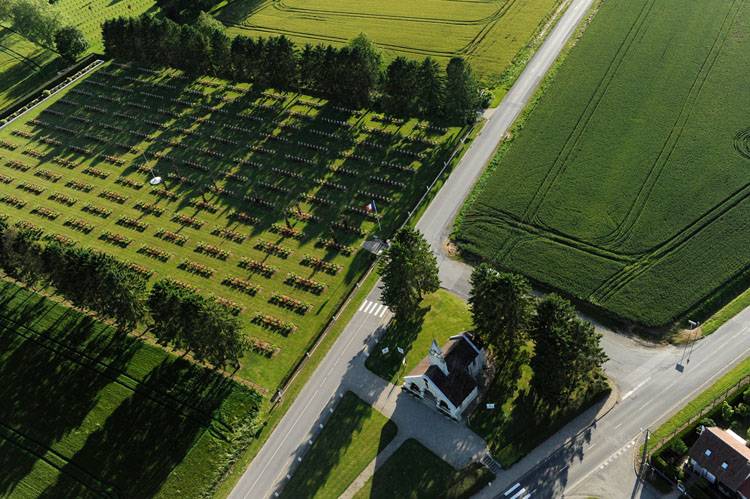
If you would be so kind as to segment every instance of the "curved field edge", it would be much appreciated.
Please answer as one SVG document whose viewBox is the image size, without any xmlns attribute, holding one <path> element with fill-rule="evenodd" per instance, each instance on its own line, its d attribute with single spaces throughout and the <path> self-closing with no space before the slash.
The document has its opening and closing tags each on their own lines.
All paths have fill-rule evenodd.
<svg viewBox="0 0 750 499">
<path fill-rule="evenodd" d="M 282 2 L 263 2 L 253 6 L 238 0 L 219 6 L 214 12 L 229 28 L 229 33 L 244 33 L 262 36 L 284 34 L 300 42 L 343 44 L 362 30 L 383 49 L 387 58 L 403 55 L 423 57 L 429 55 L 446 63 L 450 57 L 460 55 L 468 58 L 486 86 L 492 87 L 507 83 L 505 72 L 525 63 L 523 55 L 566 0 L 536 0 L 530 4 L 510 0 L 500 3 L 492 14 L 470 22 L 451 19 L 440 11 L 420 12 L 416 6 L 413 13 L 421 15 L 397 16 L 361 13 L 353 7 L 346 12 L 316 8 L 311 12 L 288 12 L 277 7 Z M 363 29 L 361 19 L 363 15 L 368 21 L 367 28 Z M 425 31 L 424 24 L 438 28 Z M 455 39 L 458 43 L 446 43 Z M 387 10 L 388 6 L 379 6 Z"/>
<path fill-rule="evenodd" d="M 257 419 L 261 398 L 257 392 L 125 334 L 118 334 L 109 326 L 4 280 L 0 286 L 0 394 L 13 402 L 0 408 L 0 448 L 13 450 L 17 459 L 4 464 L 3 494 L 17 490 L 39 490 L 57 497 L 88 496 L 92 490 L 99 496 L 201 497 L 214 476 L 220 476 L 229 464 L 229 457 L 246 447 L 257 431 Z"/>
<path fill-rule="evenodd" d="M 627 254 L 638 246 L 625 238 L 631 238 L 629 226 L 624 228 L 623 249 L 615 248 L 613 255 L 621 260 L 620 268 L 595 262 L 595 257 L 586 262 L 588 271 L 575 268 L 587 259 L 574 256 L 576 250 L 598 257 L 609 247 L 603 238 L 593 246 L 586 241 L 597 241 L 585 232 L 599 227 L 601 220 L 587 221 L 588 212 L 577 213 L 588 196 L 596 196 L 585 189 L 574 191 L 570 180 L 560 190 L 574 202 L 566 207 L 559 192 L 544 214 L 545 220 L 533 216 L 541 203 L 536 196 L 532 199 L 528 225 L 519 232 L 516 225 L 503 222 L 496 229 L 492 223 L 512 216 L 521 206 L 525 195 L 512 195 L 507 203 L 504 199 L 511 185 L 523 190 L 524 185 L 516 185 L 517 168 L 523 149 L 512 149 L 509 145 L 512 139 L 505 142 L 460 214 L 454 235 L 465 255 L 471 258 L 486 257 L 499 266 L 524 273 L 545 287 L 557 290 L 592 307 L 601 316 L 621 322 L 654 328 L 667 326 L 683 318 L 704 319 L 747 287 L 748 266 L 736 249 L 744 244 L 742 215 L 747 213 L 746 186 L 734 191 L 733 183 L 722 191 L 713 190 L 719 174 L 730 175 L 733 182 L 738 178 L 739 160 L 731 156 L 731 166 L 708 174 L 705 192 L 716 205 L 708 207 L 705 200 L 689 213 L 696 219 L 687 218 L 678 209 L 673 219 L 657 219 L 652 213 L 639 217 L 647 198 L 654 197 L 649 209 L 660 215 L 674 199 L 664 201 L 665 187 L 664 179 L 653 197 L 651 191 L 664 166 L 664 157 L 658 157 L 655 176 L 650 173 L 634 202 L 640 204 L 634 214 L 628 213 L 623 222 L 631 225 L 640 217 L 642 224 L 659 223 L 653 230 L 661 234 L 673 229 L 679 231 L 661 242 L 656 236 L 647 236 L 645 247 L 652 246 L 642 253 Z M 721 74 L 727 71 L 728 60 L 741 49 L 743 24 L 736 24 L 740 11 L 748 6 L 742 2 L 725 2 L 715 17 L 716 39 L 707 40 L 704 65 L 694 71 L 695 81 L 684 99 L 682 111 L 675 109 L 675 128 L 665 143 L 661 154 L 671 154 L 692 112 L 692 102 L 702 90 L 711 69 L 721 53 Z M 541 109 L 548 127 L 550 110 L 560 103 L 560 96 L 567 96 L 577 73 L 573 68 L 582 65 L 582 54 L 590 54 L 594 38 L 586 39 L 586 46 L 566 70 L 563 88 L 544 99 Z M 701 138 L 712 139 L 698 122 L 691 125 L 689 144 Z M 566 231 L 578 230 L 582 241 L 568 235 L 569 252 L 555 249 Z M 513 165 L 504 177 L 497 166 L 503 165 L 508 149 L 513 151 Z M 586 152 L 601 146 L 601 134 L 590 137 Z M 671 17 L 664 14 L 659 21 L 662 33 L 669 33 Z M 544 168 L 534 163 L 532 158 L 526 166 L 535 179 Z M 540 189 L 549 190 L 559 173 L 551 172 L 551 180 L 544 178 Z M 513 134 L 518 133 L 534 106 L 529 106 L 520 125 L 516 125 Z M 600 178 L 576 173 L 566 173 L 574 181 L 583 178 Z M 533 127 L 537 138 L 543 127 L 538 115 Z M 540 140 L 530 141 L 527 134 L 522 142 L 527 148 L 531 142 L 537 148 Z M 731 51 L 722 54 L 722 45 L 731 39 Z M 606 15 L 608 24 L 602 19 L 602 26 L 612 25 L 612 10 Z M 647 229 L 642 225 L 632 237 L 641 237 Z M 631 30 L 638 34 L 640 16 Z M 713 77 L 711 92 L 715 92 L 717 77 Z M 673 62 L 681 60 L 679 53 L 671 56 Z M 530 248 L 539 253 L 539 257 L 529 255 Z M 491 193 L 486 193 L 488 182 L 493 185 Z M 576 223 L 570 214 L 576 214 L 581 226 Z M 596 35 L 602 37 L 602 28 L 597 28 Z M 601 196 L 592 202 L 602 204 Z M 681 159 L 685 154 L 685 147 L 679 153 Z M 737 119 L 733 119 L 731 126 L 737 126 Z M 630 24 L 623 22 L 620 31 Z M 672 196 L 681 199 L 676 190 Z M 525 217 L 518 215 L 519 220 L 526 221 Z M 674 176 L 675 165 L 670 165 Z M 519 247 L 527 250 L 522 255 Z M 737 149 L 737 136 L 733 148 Z M 644 2 L 644 8 L 651 4 Z"/>
</svg>

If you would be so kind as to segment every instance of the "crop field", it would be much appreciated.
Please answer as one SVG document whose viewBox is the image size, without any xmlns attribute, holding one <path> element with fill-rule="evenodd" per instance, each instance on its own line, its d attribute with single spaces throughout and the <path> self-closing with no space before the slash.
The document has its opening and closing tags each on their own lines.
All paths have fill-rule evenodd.
<svg viewBox="0 0 750 499">
<path fill-rule="evenodd" d="M 5 402 L 0 405 L 0 497 L 202 497 L 228 465 L 228 456 L 241 450 L 255 430 L 261 398 L 258 393 L 121 333 L 90 318 L 7 282 L 0 285 L 0 394 Z"/>
<path fill-rule="evenodd" d="M 418 57 L 431 56 L 443 62 L 454 56 L 462 56 L 468 59 L 476 71 L 486 83 L 491 83 L 508 67 L 515 56 L 531 39 L 541 25 L 555 10 L 561 0 L 484 0 L 469 2 L 457 0 L 417 0 L 410 2 L 395 0 L 320 0 L 312 3 L 301 0 L 234 0 L 221 10 L 218 16 L 229 28 L 230 33 L 252 35 L 285 35 L 299 43 L 327 43 L 341 45 L 363 32 L 390 56 L 403 55 Z"/>
<path fill-rule="evenodd" d="M 45 49 L 29 41 L 4 27 L 0 26 L 0 112 L 17 99 L 22 97 L 49 78 L 54 76 L 55 71 L 61 69 L 62 65 L 54 52 Z"/>
<path fill-rule="evenodd" d="M 460 138 L 461 129 L 436 128 L 417 120 L 392 122 L 368 112 L 337 109 L 319 100 L 294 94 L 258 93 L 248 87 L 205 78 L 191 80 L 174 71 L 154 72 L 110 65 L 50 100 L 50 105 L 29 113 L 0 131 L 0 202 L 11 223 L 35 224 L 49 236 L 94 247 L 130 262 L 154 281 L 169 276 L 220 298 L 243 319 L 254 349 L 244 360 L 239 375 L 272 393 L 329 319 L 371 260 L 361 243 L 377 233 L 386 237 L 405 217 L 433 179 Z M 149 185 L 154 175 L 164 179 L 161 185 Z M 378 214 L 364 209 L 373 200 Z"/>
<path fill-rule="evenodd" d="M 742 290 L 750 271 L 750 114 L 747 69 L 750 65 L 750 2 L 743 0 L 709 0 L 702 2 L 636 0 L 625 2 L 606 2 L 514 139 L 500 154 L 470 205 L 466 207 L 456 235 L 463 250 L 590 303 L 614 315 L 649 326 L 667 325 L 682 317 L 700 318 Z"/>
</svg>

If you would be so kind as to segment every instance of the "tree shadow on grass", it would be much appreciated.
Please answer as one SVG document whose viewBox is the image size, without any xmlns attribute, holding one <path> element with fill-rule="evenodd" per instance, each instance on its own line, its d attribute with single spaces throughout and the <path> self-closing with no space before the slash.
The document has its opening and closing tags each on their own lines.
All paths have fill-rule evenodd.
<svg viewBox="0 0 750 499">
<path fill-rule="evenodd" d="M 327 483 L 333 470 L 338 466 L 347 466 L 346 462 L 341 461 L 348 449 L 363 452 L 363 447 L 351 447 L 356 433 L 360 432 L 375 410 L 352 393 L 348 391 L 339 401 L 334 412 L 326 422 L 324 430 L 318 435 L 312 448 L 305 454 L 301 465 L 296 469 L 290 482 L 284 487 L 281 497 L 297 499 L 301 498 L 314 497 L 324 486 L 328 485 L 328 493 L 332 492 L 331 487 L 346 487 L 348 483 L 333 482 L 333 485 Z M 396 425 L 389 421 L 381 428 L 376 453 L 380 453 L 393 439 L 397 432 Z M 358 446 L 366 445 L 367 441 L 359 441 Z"/>
<path fill-rule="evenodd" d="M 402 360 L 409 352 L 423 327 L 425 318 L 431 306 L 419 307 L 413 316 L 401 321 L 394 319 L 388 324 L 386 332 L 382 337 L 377 348 L 370 354 L 365 363 L 366 367 L 383 378 L 395 383 L 398 374 L 402 368 Z M 382 348 L 387 345 L 389 349 L 388 353 L 383 353 Z M 396 347 L 403 349 L 404 354 L 397 353 Z"/>
</svg>

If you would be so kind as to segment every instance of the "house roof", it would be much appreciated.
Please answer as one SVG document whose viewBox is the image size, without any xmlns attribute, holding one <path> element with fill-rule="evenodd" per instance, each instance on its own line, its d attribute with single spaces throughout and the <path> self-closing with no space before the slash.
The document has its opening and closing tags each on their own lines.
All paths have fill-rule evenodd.
<svg viewBox="0 0 750 499">
<path fill-rule="evenodd" d="M 689 451 L 689 456 L 693 459 L 703 468 L 707 470 L 712 474 L 723 484 L 734 491 L 738 490 L 742 487 L 750 487 L 747 482 L 750 477 L 750 450 L 741 439 L 734 436 L 729 432 L 717 427 L 706 427 Z M 722 465 L 726 464 L 726 470 Z"/>
<path fill-rule="evenodd" d="M 443 356 L 448 368 L 448 373 L 447 377 L 437 366 L 431 365 L 429 357 L 425 357 L 409 374 L 409 376 L 419 376 L 423 375 L 429 378 L 451 402 L 456 407 L 460 406 L 476 387 L 478 382 L 468 373 L 468 368 L 479 354 L 479 350 L 472 342 L 469 336 L 463 334 L 452 337 L 442 348 Z"/>
</svg>

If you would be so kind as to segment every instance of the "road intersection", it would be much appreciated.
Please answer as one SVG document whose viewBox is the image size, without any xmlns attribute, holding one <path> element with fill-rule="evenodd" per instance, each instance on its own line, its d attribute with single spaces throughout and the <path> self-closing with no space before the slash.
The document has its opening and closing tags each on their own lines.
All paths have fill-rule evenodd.
<svg viewBox="0 0 750 499">
<path fill-rule="evenodd" d="M 477 496 L 522 499 L 529 497 L 557 497 L 592 494 L 610 498 L 653 497 L 637 480 L 633 468 L 633 453 L 643 442 L 643 430 L 651 428 L 708 386 L 733 365 L 750 353 L 750 310 L 746 310 L 696 346 L 687 363 L 684 350 L 676 347 L 655 347 L 601 328 L 604 348 L 610 358 L 605 367 L 616 388 L 607 413 L 602 417 L 602 406 L 594 407 L 582 414 L 508 470 L 501 471 L 495 481 Z M 379 303 L 380 291 L 376 285 L 333 345 L 236 486 L 231 495 L 235 499 L 273 497 L 302 457 L 340 395 L 349 388 L 388 416 L 398 420 L 400 431 L 409 431 L 409 424 L 420 426 L 416 417 L 434 413 L 367 371 L 363 363 L 367 349 L 372 346 L 391 314 Z M 594 0 L 572 0 L 568 8 L 494 113 L 417 223 L 437 255 L 443 287 L 463 297 L 468 295 L 471 267 L 449 257 L 444 250 L 455 217 L 501 141 L 533 95 L 571 36 L 585 17 Z M 437 418 L 435 424 L 453 425 L 440 430 L 442 436 L 454 431 L 454 438 L 446 445 L 428 441 L 434 451 L 454 464 L 479 456 L 481 444 L 465 427 Z M 675 369 L 680 361 L 686 367 L 682 370 Z"/>
</svg>

